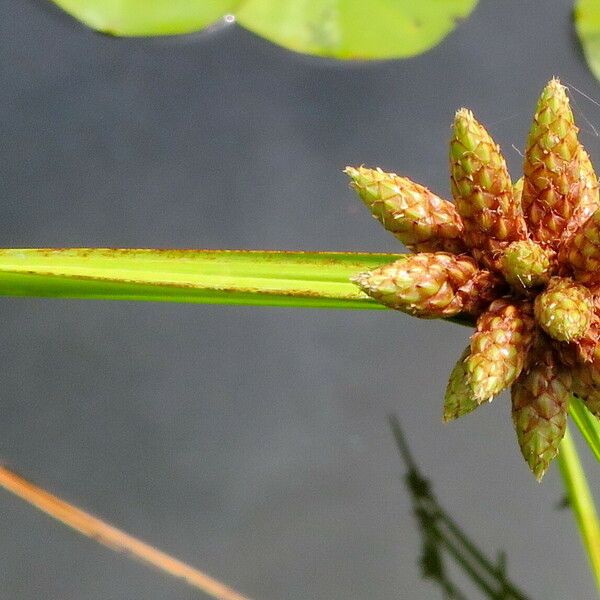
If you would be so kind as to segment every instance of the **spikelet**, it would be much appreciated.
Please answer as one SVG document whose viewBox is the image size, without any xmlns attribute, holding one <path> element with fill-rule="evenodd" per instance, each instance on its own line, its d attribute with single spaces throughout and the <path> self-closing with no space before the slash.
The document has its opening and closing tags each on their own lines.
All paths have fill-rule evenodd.
<svg viewBox="0 0 600 600">
<path fill-rule="evenodd" d="M 512 417 L 522 455 L 539 482 L 550 464 L 557 454 L 560 442 L 564 435 L 566 427 L 568 408 L 569 391 L 571 387 L 571 374 L 561 366 L 552 350 L 545 342 L 541 343 L 527 369 L 512 387 Z"/>
<path fill-rule="evenodd" d="M 572 377 L 572 392 L 583 401 L 589 411 L 597 417 L 600 417 L 600 361 L 596 361 L 578 365 L 571 369 Z"/>
<path fill-rule="evenodd" d="M 580 177 L 581 148 L 577 139 L 578 129 L 575 125 L 565 88 L 556 79 L 552 79 L 545 87 L 539 99 L 527 142 L 524 163 L 524 182 L 522 196 L 522 204 L 528 228 L 534 239 L 543 243 L 554 249 L 558 247 L 562 234 L 575 213 L 579 202 L 581 184 Z"/>
<path fill-rule="evenodd" d="M 464 245 L 462 241 L 463 225 L 453 204 L 437 196 L 423 186 L 392 173 L 386 173 L 379 169 L 361 168 L 347 167 L 344 172 L 351 178 L 351 184 L 376 219 L 399 240 L 415 252 L 442 251 L 457 253 L 464 251 Z"/>
<path fill-rule="evenodd" d="M 516 289 L 522 289 L 540 286 L 549 280 L 551 269 L 551 260 L 548 252 L 532 240 L 521 240 L 510 243 L 503 252 L 500 262 L 500 269 L 506 281 Z"/>
<path fill-rule="evenodd" d="M 486 271 L 481 271 L 474 260 L 467 256 L 457 256 L 447 253 L 419 253 L 358 275 L 352 279 L 367 294 L 386 306 L 423 318 L 436 318 L 453 316 L 460 313 L 477 314 L 495 295 L 499 281 L 497 277 Z"/>
<path fill-rule="evenodd" d="M 538 324 L 550 337 L 558 341 L 569 342 L 583 337 L 591 323 L 593 311 L 593 300 L 590 291 L 584 286 L 575 282 L 569 278 L 553 277 L 545 290 L 536 297 L 534 305 L 535 317 Z"/>
<path fill-rule="evenodd" d="M 471 352 L 466 361 L 466 375 L 467 383 L 478 403 L 490 400 L 504 389 L 513 383 L 522 371 L 532 340 L 534 321 L 530 313 L 530 308 L 523 304 L 517 304 L 511 299 L 500 299 L 494 301 L 477 321 L 477 329 L 471 339 Z"/>
<path fill-rule="evenodd" d="M 452 371 L 448 383 L 445 396 L 443 412 L 443 418 L 444 422 L 456 419 L 474 410 L 479 405 L 467 383 L 467 377 L 466 360 L 470 353 L 470 345 L 464 351 Z"/>
<path fill-rule="evenodd" d="M 587 363 L 597 361 L 600 365 L 600 316 L 598 308 L 598 299 L 594 298 L 594 308 L 592 312 L 590 324 L 584 334 L 579 338 L 570 342 L 553 342 L 553 346 L 557 352 L 561 361 L 565 366 L 574 367 Z"/>
<path fill-rule="evenodd" d="M 591 286 L 596 285 L 600 283 L 600 208 L 571 236 L 562 253 L 563 259 L 572 269 L 575 279 Z"/>
<path fill-rule="evenodd" d="M 520 204 L 513 194 L 513 189 L 504 158 L 498 146 L 469 110 L 461 109 L 456 114 L 450 146 L 451 187 L 457 210 L 462 218 L 465 229 L 465 242 L 472 250 L 473 256 L 488 268 L 498 268 L 497 258 L 502 249 L 510 242 L 523 239 L 527 234 Z"/>
<path fill-rule="evenodd" d="M 562 248 L 566 246 L 570 237 L 593 215 L 600 206 L 599 184 L 592 164 L 589 155 L 581 145 L 580 150 L 580 177 L 579 200 L 572 217 L 568 222 L 561 239 L 561 255 L 562 253 Z"/>
</svg>

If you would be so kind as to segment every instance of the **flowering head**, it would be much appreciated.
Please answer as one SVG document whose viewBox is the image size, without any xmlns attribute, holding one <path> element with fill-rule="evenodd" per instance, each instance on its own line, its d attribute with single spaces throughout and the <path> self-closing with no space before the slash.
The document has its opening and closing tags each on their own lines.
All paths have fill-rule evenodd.
<svg viewBox="0 0 600 600">
<path fill-rule="evenodd" d="M 523 177 L 513 184 L 500 148 L 467 108 L 456 112 L 450 145 L 450 168 L 453 202 L 442 199 L 420 184 L 380 169 L 346 167 L 351 183 L 376 219 L 413 252 L 398 261 L 355 276 L 354 282 L 367 294 L 386 306 L 423 318 L 469 317 L 476 324 L 475 332 L 451 374 L 444 405 L 444 420 L 448 421 L 468 413 L 510 386 L 513 420 L 522 454 L 539 481 L 555 456 L 565 431 L 570 393 L 579 396 L 593 413 L 600 417 L 600 208 L 598 182 L 588 155 L 579 142 L 566 90 L 555 78 L 546 85 L 539 99 L 525 149 Z"/>
</svg>

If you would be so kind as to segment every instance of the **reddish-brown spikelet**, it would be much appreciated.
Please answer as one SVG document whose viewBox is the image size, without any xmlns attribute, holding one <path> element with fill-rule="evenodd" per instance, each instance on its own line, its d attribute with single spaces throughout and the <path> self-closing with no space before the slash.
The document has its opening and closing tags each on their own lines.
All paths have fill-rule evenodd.
<svg viewBox="0 0 600 600">
<path fill-rule="evenodd" d="M 513 383 L 522 371 L 532 340 L 534 322 L 529 305 L 515 303 L 514 299 L 500 299 L 493 302 L 477 321 L 477 329 L 471 339 L 471 352 L 466 361 L 466 369 L 467 383 L 478 403 L 490 400 L 505 388 Z"/>
<path fill-rule="evenodd" d="M 580 196 L 580 146 L 577 139 L 578 129 L 575 125 L 565 88 L 556 79 L 552 79 L 544 89 L 538 101 L 534 118 L 528 137 L 524 163 L 524 182 L 522 196 L 522 203 L 528 228 L 534 239 L 556 249 L 564 230 L 576 211 Z"/>
<path fill-rule="evenodd" d="M 596 417 L 600 417 L 600 361 L 597 357 L 596 360 L 584 364 L 576 365 L 571 371 L 573 380 L 572 385 L 572 392 L 583 401 L 586 406 Z"/>
<path fill-rule="evenodd" d="M 456 419 L 474 410 L 479 405 L 473 394 L 468 384 L 466 365 L 466 360 L 470 353 L 469 345 L 463 352 L 452 371 L 450 376 L 445 395 L 443 411 L 443 418 L 444 422 Z"/>
<path fill-rule="evenodd" d="M 454 205 L 450 202 L 439 197 L 425 187 L 397 174 L 384 172 L 380 169 L 346 167 L 345 172 L 351 179 L 351 184 L 376 219 L 399 240 L 415 252 L 426 252 L 443 251 L 459 253 L 466 249 L 462 240 L 463 225 Z"/>
<path fill-rule="evenodd" d="M 463 221 L 465 229 L 465 242 L 472 250 L 473 255 L 487 268 L 499 269 L 498 260 L 501 251 L 508 243 L 526 238 L 526 230 L 520 203 L 513 193 L 513 189 L 504 158 L 498 146 L 469 110 L 461 109 L 456 114 L 450 148 L 451 187 L 457 209 Z"/>
<path fill-rule="evenodd" d="M 572 367 L 578 366 L 582 364 L 598 360 L 600 365 L 600 315 L 598 309 L 598 301 L 596 297 L 595 301 L 596 305 L 592 314 L 590 324 L 584 335 L 579 339 L 569 342 L 558 342 L 553 340 L 553 345 L 562 363 L 567 366 Z"/>
<path fill-rule="evenodd" d="M 569 392 L 571 388 L 571 374 L 561 366 L 550 346 L 544 341 L 540 341 L 539 346 L 526 370 L 512 387 L 512 415 L 518 441 L 522 454 L 536 478 L 540 481 L 549 465 L 558 453 L 558 448 L 565 432 L 567 419 Z"/>
<path fill-rule="evenodd" d="M 597 210 L 578 230 L 573 233 L 565 244 L 560 256 L 563 263 L 566 264 L 573 270 L 574 278 L 589 286 L 594 286 L 600 283 L 600 210 Z"/>
<path fill-rule="evenodd" d="M 587 152 L 582 148 L 580 173 L 581 191 L 580 202 L 573 217 L 564 232 L 559 253 L 559 259 L 563 265 L 574 270 L 576 278 L 590 285 L 600 282 L 600 276 L 597 272 L 600 266 L 600 213 L 594 219 L 594 215 L 600 207 L 599 186 L 597 178 Z"/>
<path fill-rule="evenodd" d="M 564 342 L 570 342 L 584 337 L 590 326 L 594 310 L 594 303 L 592 295 L 586 286 L 573 281 L 570 277 L 552 277 L 545 290 L 536 296 L 534 304 L 534 312 L 537 323 L 552 339 Z"/>
<path fill-rule="evenodd" d="M 471 257 L 463 255 L 456 256 L 448 253 L 419 253 L 358 275 L 353 280 L 364 292 L 386 306 L 423 318 L 434 318 L 454 316 L 460 313 L 478 314 L 495 296 L 501 282 L 498 277 L 486 271 L 481 271 L 476 263 Z"/>
<path fill-rule="evenodd" d="M 579 201 L 575 209 L 572 217 L 568 222 L 562 235 L 561 244 L 561 256 L 563 247 L 568 244 L 569 239 L 594 213 L 600 206 L 599 187 L 597 178 L 589 156 L 585 150 L 581 145 L 580 150 L 580 174 Z"/>
</svg>

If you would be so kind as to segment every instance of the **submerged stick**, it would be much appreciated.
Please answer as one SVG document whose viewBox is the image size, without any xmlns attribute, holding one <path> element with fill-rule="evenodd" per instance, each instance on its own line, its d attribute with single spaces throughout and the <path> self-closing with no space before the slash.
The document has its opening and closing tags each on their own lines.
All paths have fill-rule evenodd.
<svg viewBox="0 0 600 600">
<path fill-rule="evenodd" d="M 212 577 L 105 522 L 42 489 L 0 464 L 0 486 L 67 526 L 92 539 L 116 551 L 122 552 L 147 564 L 167 574 L 184 580 L 193 587 L 218 600 L 248 600 L 250 599 Z"/>
</svg>

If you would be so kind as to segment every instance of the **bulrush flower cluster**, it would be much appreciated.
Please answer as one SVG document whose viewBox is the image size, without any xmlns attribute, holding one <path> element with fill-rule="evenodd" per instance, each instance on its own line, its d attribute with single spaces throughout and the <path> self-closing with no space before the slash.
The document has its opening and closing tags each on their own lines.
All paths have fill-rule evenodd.
<svg viewBox="0 0 600 600">
<path fill-rule="evenodd" d="M 345 169 L 354 187 L 375 218 L 413 252 L 399 260 L 356 276 L 353 281 L 367 294 L 384 305 L 421 318 L 458 318 L 476 323 L 475 332 L 451 374 L 444 401 L 445 422 L 466 414 L 510 386 L 513 420 L 522 454 L 539 481 L 557 453 L 566 427 L 570 394 L 580 397 L 592 413 L 600 418 L 600 219 L 598 183 L 588 155 L 578 140 L 576 127 L 565 88 L 554 78 L 541 93 L 526 144 L 523 178 L 513 184 L 498 145 L 467 108 L 456 112 L 450 145 L 451 188 L 454 202 L 446 201 L 419 184 L 395 174 L 362 167 Z"/>
</svg>

